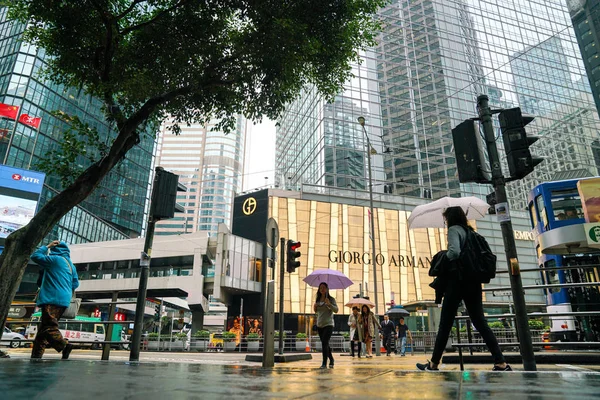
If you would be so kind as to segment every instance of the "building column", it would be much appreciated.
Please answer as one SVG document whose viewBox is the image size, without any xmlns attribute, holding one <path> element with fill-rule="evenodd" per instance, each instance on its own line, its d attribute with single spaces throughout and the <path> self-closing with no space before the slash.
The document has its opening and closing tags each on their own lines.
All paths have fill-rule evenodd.
<svg viewBox="0 0 600 400">
<path fill-rule="evenodd" d="M 201 306 L 197 309 L 193 309 L 192 312 L 192 334 L 196 333 L 198 331 L 203 329 L 204 321 L 204 317 L 205 313 Z"/>
</svg>

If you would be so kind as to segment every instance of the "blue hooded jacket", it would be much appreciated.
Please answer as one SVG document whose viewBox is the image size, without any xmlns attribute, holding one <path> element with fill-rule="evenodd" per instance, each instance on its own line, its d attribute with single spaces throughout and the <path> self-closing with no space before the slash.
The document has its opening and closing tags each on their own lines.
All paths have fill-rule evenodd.
<svg viewBox="0 0 600 400">
<path fill-rule="evenodd" d="M 49 304 L 64 307 L 69 307 L 73 291 L 79 286 L 79 282 L 76 269 L 70 258 L 70 251 L 67 244 L 62 241 L 56 246 L 51 248 L 48 255 L 48 246 L 42 246 L 32 254 L 31 260 L 40 266 L 44 272 L 42 283 L 36 304 L 39 306 L 45 304 Z"/>
</svg>

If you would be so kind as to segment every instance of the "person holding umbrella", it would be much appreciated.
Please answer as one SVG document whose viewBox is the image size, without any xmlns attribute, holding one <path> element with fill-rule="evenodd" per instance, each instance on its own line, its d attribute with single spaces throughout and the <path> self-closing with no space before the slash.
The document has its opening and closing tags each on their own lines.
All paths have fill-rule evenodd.
<svg viewBox="0 0 600 400">
<path fill-rule="evenodd" d="M 372 342 L 374 335 L 378 333 L 381 328 L 381 326 L 377 318 L 374 313 L 370 310 L 369 306 L 365 304 L 361 308 L 361 313 L 358 319 L 358 326 L 363 334 L 363 340 L 365 343 L 367 353 L 366 358 L 372 358 Z"/>
<path fill-rule="evenodd" d="M 448 227 L 448 249 L 445 256 L 450 261 L 444 274 L 446 280 L 439 327 L 431 360 L 426 363 L 416 363 L 417 368 L 426 371 L 437 371 L 457 312 L 460 302 L 463 300 L 474 325 L 481 335 L 494 358 L 494 364 L 493 371 L 512 371 L 511 367 L 507 364 L 493 332 L 488 325 L 483 311 L 481 283 L 471 280 L 466 276 L 459 275 L 459 269 L 452 261 L 458 260 L 467 239 L 468 230 L 473 230 L 468 224 L 467 216 L 461 207 L 455 206 L 446 209 L 443 213 L 443 217 Z"/>
<path fill-rule="evenodd" d="M 313 307 L 314 311 L 317 315 L 317 329 L 322 346 L 323 361 L 322 362 L 321 369 L 327 368 L 327 359 L 329 359 L 329 368 L 334 368 L 334 360 L 329 343 L 333 332 L 334 323 L 333 314 L 338 312 L 338 307 L 336 301 L 329 293 L 329 288 L 327 283 L 321 282 L 318 289 L 315 302 Z"/>
</svg>

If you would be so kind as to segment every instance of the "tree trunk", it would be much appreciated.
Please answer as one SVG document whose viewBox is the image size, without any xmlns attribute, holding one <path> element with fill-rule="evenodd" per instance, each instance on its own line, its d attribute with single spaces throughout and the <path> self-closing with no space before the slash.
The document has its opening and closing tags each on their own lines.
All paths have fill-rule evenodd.
<svg viewBox="0 0 600 400">
<path fill-rule="evenodd" d="M 56 223 L 72 209 L 88 197 L 110 171 L 137 142 L 137 134 L 135 128 L 129 125 L 127 131 L 121 130 L 107 156 L 91 166 L 78 177 L 72 184 L 49 201 L 34 217 L 27 225 L 7 237 L 5 244 L 5 248 L 0 258 L 0 328 L 3 329 L 11 303 L 17 291 L 30 257 L 38 245 L 50 232 Z"/>
</svg>

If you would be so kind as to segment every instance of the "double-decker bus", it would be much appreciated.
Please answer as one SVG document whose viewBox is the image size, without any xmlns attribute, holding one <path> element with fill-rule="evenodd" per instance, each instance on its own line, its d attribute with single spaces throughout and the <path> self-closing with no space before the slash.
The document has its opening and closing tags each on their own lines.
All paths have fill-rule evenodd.
<svg viewBox="0 0 600 400">
<path fill-rule="evenodd" d="M 577 186 L 579 179 L 543 183 L 535 187 L 530 193 L 528 199 L 528 207 L 534 234 L 541 280 L 545 284 L 587 283 L 600 281 L 600 253 L 574 242 L 573 229 L 583 229 L 581 225 L 586 222 L 583 214 L 582 203 Z M 598 286 L 586 286 L 584 287 L 559 287 L 545 288 L 547 313 L 557 313 L 589 311 L 600 311 L 600 291 Z M 587 316 L 557 316 L 550 318 L 551 322 L 550 341 L 600 341 L 600 318 Z M 551 244 L 555 250 L 544 249 L 545 244 Z"/>
</svg>

